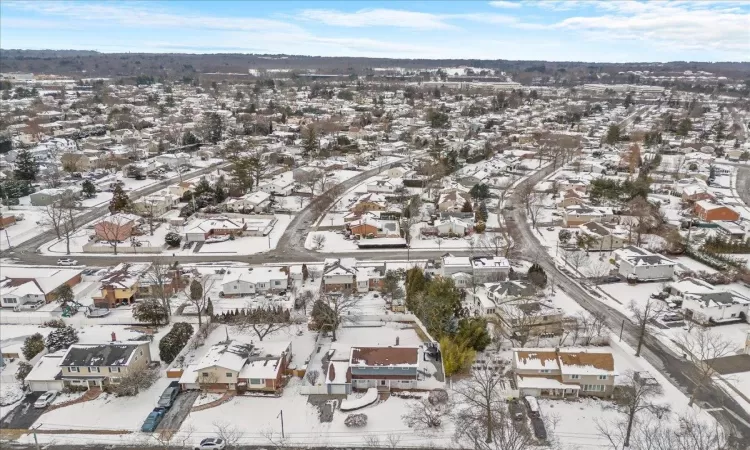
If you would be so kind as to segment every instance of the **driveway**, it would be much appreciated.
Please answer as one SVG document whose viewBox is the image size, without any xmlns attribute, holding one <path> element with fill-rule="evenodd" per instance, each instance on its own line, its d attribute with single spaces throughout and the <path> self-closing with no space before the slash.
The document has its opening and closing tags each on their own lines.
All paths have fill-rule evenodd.
<svg viewBox="0 0 750 450">
<path fill-rule="evenodd" d="M 189 413 L 200 392 L 198 391 L 188 391 L 179 393 L 172 406 L 163 417 L 156 429 L 157 432 L 165 430 L 178 430 Z"/>
<path fill-rule="evenodd" d="M 46 410 L 46 408 L 42 409 L 37 409 L 33 407 L 34 402 L 38 399 L 42 392 L 36 392 L 28 395 L 10 412 L 0 421 L 0 429 L 29 429 Z"/>
</svg>

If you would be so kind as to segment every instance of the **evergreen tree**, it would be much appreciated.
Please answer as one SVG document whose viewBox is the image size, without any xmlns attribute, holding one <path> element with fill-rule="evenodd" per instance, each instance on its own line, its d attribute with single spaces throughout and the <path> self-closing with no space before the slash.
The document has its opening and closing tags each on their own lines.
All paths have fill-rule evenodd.
<svg viewBox="0 0 750 450">
<path fill-rule="evenodd" d="M 214 309 L 212 301 L 209 299 L 207 303 L 206 310 L 206 315 L 209 317 L 213 318 L 214 314 Z"/>
<path fill-rule="evenodd" d="M 64 307 L 68 302 L 73 302 L 75 297 L 71 286 L 67 284 L 63 284 L 57 288 L 54 292 L 57 301 L 61 303 Z"/>
<path fill-rule="evenodd" d="M 160 325 L 163 321 L 165 324 L 168 320 L 168 314 L 163 304 L 158 299 L 144 299 L 144 300 L 137 302 L 132 311 L 133 319 L 156 326 Z"/>
<path fill-rule="evenodd" d="M 468 200 L 466 200 L 463 205 L 461 209 L 461 212 L 466 212 L 468 213 L 473 211 L 473 209 L 470 201 Z"/>
<path fill-rule="evenodd" d="M 46 345 L 50 353 L 53 353 L 59 350 L 68 348 L 79 340 L 78 338 L 77 331 L 69 325 L 64 327 L 53 330 L 46 338 Z"/>
<path fill-rule="evenodd" d="M 15 161 L 16 168 L 14 173 L 16 179 L 24 181 L 28 184 L 35 181 L 39 172 L 39 166 L 37 162 L 29 151 L 23 148 L 18 154 Z"/>
<path fill-rule="evenodd" d="M 535 263 L 528 270 L 527 276 L 530 282 L 539 287 L 543 287 L 546 286 L 547 280 L 547 276 L 543 268 L 539 264 Z"/>
<path fill-rule="evenodd" d="M 109 208 L 110 213 L 113 214 L 121 212 L 128 212 L 131 208 L 131 203 L 130 199 L 123 189 L 121 184 L 117 184 L 113 192 L 113 195 L 110 201 Z"/>
<path fill-rule="evenodd" d="M 35 333 L 25 339 L 22 348 L 22 354 L 26 360 L 30 360 L 39 353 L 44 350 L 45 344 L 44 337 L 39 333 Z"/>
<path fill-rule="evenodd" d="M 82 191 L 83 195 L 87 198 L 92 198 L 96 196 L 96 188 L 94 184 L 91 180 L 85 180 L 82 184 Z"/>
</svg>

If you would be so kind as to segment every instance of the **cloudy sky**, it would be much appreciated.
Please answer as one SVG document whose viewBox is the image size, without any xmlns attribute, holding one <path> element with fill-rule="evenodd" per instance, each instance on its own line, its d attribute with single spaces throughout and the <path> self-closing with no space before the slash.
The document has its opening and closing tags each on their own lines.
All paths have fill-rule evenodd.
<svg viewBox="0 0 750 450">
<path fill-rule="evenodd" d="M 750 61 L 750 1 L 662 1 L 648 2 L 621 0 L 601 1 L 444 1 L 426 2 L 303 1 L 249 2 L 153 1 L 88 2 L 42 1 L 26 2 L 3 0 L 0 4 L 0 45 L 5 49 L 87 49 L 108 52 L 274 53 L 313 55 L 418 58 L 456 58 L 616 62 L 688 60 L 701 61 Z"/>
</svg>

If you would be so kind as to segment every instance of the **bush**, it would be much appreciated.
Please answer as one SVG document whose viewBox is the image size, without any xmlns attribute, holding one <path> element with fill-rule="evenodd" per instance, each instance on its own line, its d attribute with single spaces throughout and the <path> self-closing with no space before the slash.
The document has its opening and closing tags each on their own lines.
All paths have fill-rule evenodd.
<svg viewBox="0 0 750 450">
<path fill-rule="evenodd" d="M 175 232 L 170 232 L 166 234 L 165 239 L 165 243 L 170 247 L 177 247 L 180 245 L 182 237 L 181 235 Z"/>
<path fill-rule="evenodd" d="M 486 230 L 486 226 L 485 222 L 480 222 L 476 223 L 474 228 L 476 233 L 482 233 Z"/>
<path fill-rule="evenodd" d="M 151 386 L 159 377 L 158 370 L 152 369 L 144 369 L 146 370 L 129 371 L 125 376 L 121 378 L 119 383 L 111 385 L 111 392 L 118 396 L 132 396 L 136 395 L 142 390 L 144 390 Z"/>
<path fill-rule="evenodd" d="M 66 349 L 78 341 L 77 331 L 69 325 L 64 327 L 55 329 L 47 336 L 46 345 L 50 353 L 52 353 L 62 349 Z"/>
<path fill-rule="evenodd" d="M 449 396 L 446 390 L 442 389 L 437 389 L 430 391 L 428 398 L 429 403 L 433 405 L 441 404 L 443 403 L 447 403 L 449 399 Z"/>
<path fill-rule="evenodd" d="M 23 345 L 22 350 L 23 355 L 26 360 L 30 360 L 39 353 L 45 348 L 45 344 L 44 337 L 39 333 L 35 333 L 35 334 L 26 338 Z"/>
<path fill-rule="evenodd" d="M 366 425 L 368 419 L 366 414 L 349 414 L 345 420 L 345 425 L 348 427 L 362 427 Z"/>
<path fill-rule="evenodd" d="M 53 319 L 48 321 L 47 321 L 42 324 L 43 327 L 60 328 L 64 328 L 65 326 L 65 322 L 61 319 Z"/>
<path fill-rule="evenodd" d="M 163 362 L 170 364 L 185 346 L 192 335 L 193 331 L 193 327 L 190 323 L 178 322 L 180 323 L 175 323 L 171 330 L 163 337 L 159 343 L 159 347 L 160 357 Z"/>
<path fill-rule="evenodd" d="M 444 361 L 445 375 L 450 376 L 468 369 L 474 359 L 476 352 L 472 349 L 463 343 L 458 343 L 447 337 L 445 337 L 440 340 L 440 347 Z"/>
</svg>

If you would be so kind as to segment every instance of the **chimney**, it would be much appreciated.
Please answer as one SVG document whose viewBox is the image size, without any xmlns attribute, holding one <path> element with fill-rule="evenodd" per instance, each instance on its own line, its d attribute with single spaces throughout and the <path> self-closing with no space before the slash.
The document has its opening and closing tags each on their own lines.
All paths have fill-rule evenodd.
<svg viewBox="0 0 750 450">
<path fill-rule="evenodd" d="M 394 345 L 398 346 L 400 342 L 400 337 L 398 336 L 396 336 L 396 344 Z"/>
<path fill-rule="evenodd" d="M 114 332 L 111 333 L 111 338 L 112 342 L 115 342 L 117 340 L 116 337 L 116 333 Z"/>
</svg>

